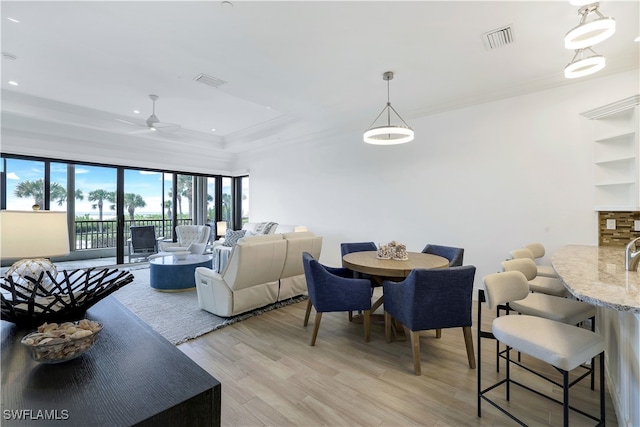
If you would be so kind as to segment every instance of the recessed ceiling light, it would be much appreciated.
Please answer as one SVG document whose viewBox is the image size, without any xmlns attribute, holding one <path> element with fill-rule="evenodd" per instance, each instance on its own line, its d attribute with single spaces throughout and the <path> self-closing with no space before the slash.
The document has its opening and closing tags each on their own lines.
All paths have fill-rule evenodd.
<svg viewBox="0 0 640 427">
<path fill-rule="evenodd" d="M 19 85 L 18 82 L 14 81 L 8 81 L 9 84 L 13 86 L 17 86 Z"/>
<path fill-rule="evenodd" d="M 136 114 L 140 114 L 140 111 L 138 110 L 133 110 L 133 113 Z"/>
<path fill-rule="evenodd" d="M 16 19 L 9 17 L 7 17 L 7 19 L 15 23 L 20 23 L 20 21 Z"/>
<path fill-rule="evenodd" d="M 635 38 L 634 41 L 635 42 L 640 42 L 640 36 L 639 36 Z"/>
<path fill-rule="evenodd" d="M 216 131 L 216 128 L 211 128 L 211 130 L 212 132 Z"/>
<path fill-rule="evenodd" d="M 221 4 L 223 7 L 232 8 L 234 6 L 232 2 L 230 1 L 222 1 Z"/>
</svg>

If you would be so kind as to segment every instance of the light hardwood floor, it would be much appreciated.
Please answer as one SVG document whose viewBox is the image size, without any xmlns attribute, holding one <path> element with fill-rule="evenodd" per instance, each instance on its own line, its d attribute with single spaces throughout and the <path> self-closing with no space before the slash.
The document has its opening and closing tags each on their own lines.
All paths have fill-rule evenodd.
<svg viewBox="0 0 640 427">
<path fill-rule="evenodd" d="M 477 418 L 476 369 L 469 369 L 461 329 L 443 330 L 441 339 L 435 339 L 435 331 L 426 332 L 421 339 L 422 376 L 414 376 L 411 348 L 409 341 L 385 343 L 383 323 L 373 323 L 370 343 L 364 341 L 362 325 L 349 322 L 346 313 L 324 313 L 316 345 L 309 346 L 313 323 L 313 312 L 308 327 L 302 327 L 306 302 L 301 302 L 253 317 L 182 344 L 177 347 L 222 383 L 222 426 L 397 426 L 507 426 L 516 424 L 484 401 L 482 405 L 482 418 Z M 510 408 L 526 423 L 533 426 L 562 426 L 562 409 L 560 405 L 512 386 Z M 587 379 L 572 388 L 570 403 L 593 414 L 598 414 L 598 382 L 595 391 L 590 391 Z M 495 341 L 484 339 L 482 343 L 482 364 L 483 386 L 487 386 L 500 375 L 495 371 Z M 561 398 L 561 390 L 519 369 L 514 369 L 514 375 L 524 382 L 550 392 L 557 398 Z M 594 421 L 577 414 L 571 414 L 571 426 L 595 425 Z M 611 400 L 607 392 L 607 424 L 614 427 L 617 423 Z M 483 329 L 489 330 L 493 314 L 483 308 Z M 504 397 L 504 386 L 492 392 L 493 397 L 501 402 Z M 522 359 L 538 366 L 544 366 L 529 358 Z M 555 369 L 546 367 L 545 371 L 555 376 Z M 474 323 L 474 348 L 477 343 Z"/>
</svg>

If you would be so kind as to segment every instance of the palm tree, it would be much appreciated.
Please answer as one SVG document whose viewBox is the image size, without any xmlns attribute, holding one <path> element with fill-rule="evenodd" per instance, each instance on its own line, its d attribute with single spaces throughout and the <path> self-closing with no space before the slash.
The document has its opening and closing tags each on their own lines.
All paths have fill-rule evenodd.
<svg viewBox="0 0 640 427">
<path fill-rule="evenodd" d="M 231 195 L 227 193 L 223 193 L 222 196 L 222 219 L 228 221 L 232 220 L 231 219 L 231 214 L 230 210 L 231 206 Z"/>
<path fill-rule="evenodd" d="M 130 219 L 133 223 L 135 210 L 138 207 L 145 207 L 146 203 L 141 195 L 132 193 L 126 193 L 124 196 L 124 204 L 129 214 Z"/>
<path fill-rule="evenodd" d="M 186 175 L 178 175 L 178 179 L 176 197 L 178 215 L 182 218 L 182 198 L 185 197 L 188 201 L 189 211 L 191 206 L 191 201 L 193 197 L 192 187 L 193 177 Z M 168 191 L 168 196 L 171 198 L 173 195 L 173 189 Z"/>
<path fill-rule="evenodd" d="M 188 207 L 190 213 L 191 205 L 191 201 L 193 197 L 192 186 L 193 180 L 193 176 L 183 175 L 178 175 L 178 194 L 183 197 L 185 197 L 188 201 Z"/>
<path fill-rule="evenodd" d="M 15 195 L 20 198 L 27 198 L 32 197 L 34 200 L 34 204 L 42 206 L 44 205 L 44 182 L 42 178 L 34 181 L 23 181 L 18 184 L 14 192 Z M 50 196 L 51 200 L 57 202 L 58 206 L 62 206 L 67 200 L 67 191 L 61 184 L 54 182 L 50 184 Z M 75 198 L 81 201 L 84 197 L 81 190 L 75 190 Z"/>
<path fill-rule="evenodd" d="M 21 198 L 26 198 L 33 197 L 34 201 L 34 204 L 42 206 L 44 205 L 44 181 L 41 179 L 34 181 L 23 181 L 18 184 L 14 192 L 15 196 Z"/>
<path fill-rule="evenodd" d="M 182 197 L 179 191 L 176 195 L 176 202 L 178 210 L 178 215 L 181 216 L 182 214 L 182 208 L 181 201 Z M 168 197 L 172 199 L 173 195 L 173 189 L 170 189 L 168 193 Z"/>
<path fill-rule="evenodd" d="M 98 202 L 92 205 L 92 209 L 99 209 L 99 220 L 102 221 L 103 219 L 103 205 L 105 200 L 114 204 L 115 200 L 115 192 L 112 192 L 101 189 L 96 189 L 98 190 L 91 191 L 88 196 L 88 201 L 93 202 Z M 111 205 L 112 211 L 116 206 Z"/>
</svg>

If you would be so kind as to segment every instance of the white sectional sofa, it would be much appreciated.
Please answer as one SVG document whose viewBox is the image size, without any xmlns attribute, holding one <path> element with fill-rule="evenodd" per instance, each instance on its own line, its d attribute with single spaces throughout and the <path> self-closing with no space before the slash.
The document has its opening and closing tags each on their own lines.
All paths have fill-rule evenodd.
<svg viewBox="0 0 640 427">
<path fill-rule="evenodd" d="M 224 246 L 224 238 L 214 242 L 212 250 L 213 260 L 213 266 L 214 270 L 222 274 L 228 262 L 232 247 L 230 246 Z M 285 225 L 273 223 L 275 225 L 269 229 L 268 234 L 281 234 L 299 231 L 306 231 L 306 227 L 291 225 Z M 269 223 L 249 222 L 243 225 L 242 229 L 245 233 L 246 238 L 262 234 L 256 230 L 261 226 Z"/>
<path fill-rule="evenodd" d="M 308 252 L 318 259 L 321 254 L 322 237 L 308 232 L 290 232 L 243 237 L 232 247 L 227 264 L 221 272 L 202 267 L 195 269 L 196 286 L 200 308 L 222 317 L 227 317 L 236 315 L 299 295 L 306 294 L 307 289 L 302 263 L 302 252 Z"/>
</svg>

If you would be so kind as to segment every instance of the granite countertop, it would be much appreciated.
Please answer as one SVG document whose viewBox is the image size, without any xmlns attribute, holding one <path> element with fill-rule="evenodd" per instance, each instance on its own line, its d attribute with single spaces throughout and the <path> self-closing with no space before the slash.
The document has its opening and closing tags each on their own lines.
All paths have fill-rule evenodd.
<svg viewBox="0 0 640 427">
<path fill-rule="evenodd" d="M 580 299 L 594 305 L 606 307 L 620 311 L 629 311 L 640 314 L 640 271 L 626 271 L 625 266 L 625 248 L 616 247 L 577 245 L 568 245 L 562 247 L 552 255 L 552 265 L 571 294 Z"/>
</svg>

